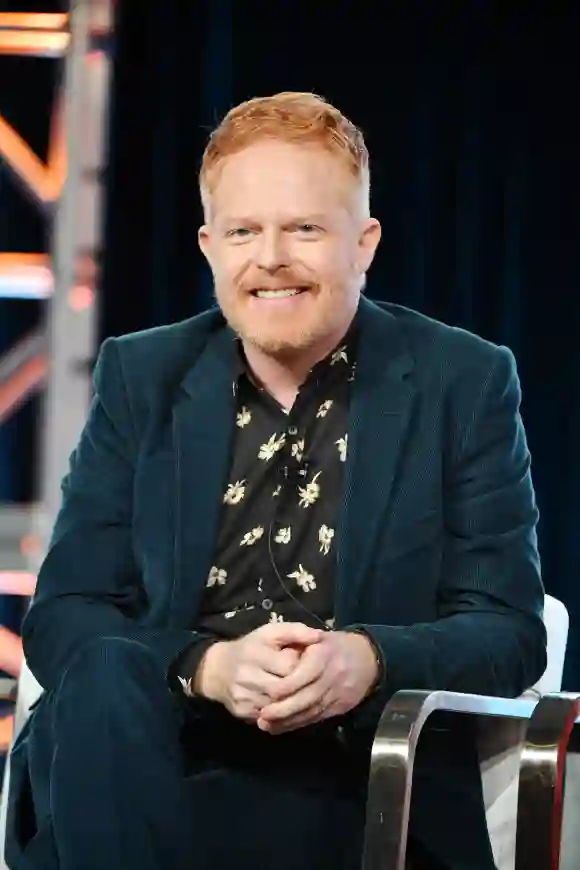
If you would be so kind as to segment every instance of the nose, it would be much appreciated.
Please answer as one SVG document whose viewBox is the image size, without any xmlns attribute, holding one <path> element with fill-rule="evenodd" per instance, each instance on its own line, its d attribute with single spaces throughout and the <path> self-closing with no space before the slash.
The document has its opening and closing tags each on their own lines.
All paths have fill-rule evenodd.
<svg viewBox="0 0 580 870">
<path fill-rule="evenodd" d="M 274 231 L 263 233 L 260 238 L 256 253 L 256 263 L 259 267 L 268 272 L 273 273 L 289 265 L 289 256 L 288 251 L 281 233 Z"/>
</svg>

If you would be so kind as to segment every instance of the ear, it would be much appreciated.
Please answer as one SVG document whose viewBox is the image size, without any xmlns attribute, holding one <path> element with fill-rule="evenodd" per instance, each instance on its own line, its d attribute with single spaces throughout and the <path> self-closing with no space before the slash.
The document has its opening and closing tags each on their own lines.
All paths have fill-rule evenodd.
<svg viewBox="0 0 580 870">
<path fill-rule="evenodd" d="M 374 218 L 369 218 L 365 220 L 359 239 L 358 266 L 362 274 L 366 273 L 370 267 L 374 258 L 382 233 L 381 226 L 378 220 Z"/>
<path fill-rule="evenodd" d="M 198 230 L 198 240 L 199 248 L 209 263 L 210 258 L 209 256 L 210 242 L 210 231 L 208 225 L 204 224 Z"/>
</svg>

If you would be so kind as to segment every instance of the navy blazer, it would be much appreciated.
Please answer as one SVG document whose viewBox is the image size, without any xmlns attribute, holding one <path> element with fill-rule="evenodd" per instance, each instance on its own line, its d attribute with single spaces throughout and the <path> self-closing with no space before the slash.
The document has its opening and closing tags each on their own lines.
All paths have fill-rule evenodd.
<svg viewBox="0 0 580 870">
<path fill-rule="evenodd" d="M 460 329 L 452 328 L 400 306 L 374 303 L 362 298 L 359 312 L 361 333 L 351 403 L 343 501 L 337 533 L 336 627 L 364 626 L 381 649 L 386 667 L 381 689 L 347 719 L 353 728 L 374 729 L 387 698 L 400 689 L 441 689 L 515 697 L 541 677 L 546 661 L 542 587 L 535 529 L 538 517 L 530 474 L 530 458 L 519 410 L 520 390 L 512 353 Z M 227 479 L 235 415 L 232 382 L 233 337 L 216 309 L 183 322 L 105 341 L 95 371 L 96 392 L 87 423 L 63 483 L 63 503 L 23 631 L 24 652 L 30 668 L 44 689 L 51 690 L 81 645 L 99 634 L 135 638 L 148 646 L 165 672 L 191 641 L 201 597 L 213 557 L 221 499 Z"/>
</svg>

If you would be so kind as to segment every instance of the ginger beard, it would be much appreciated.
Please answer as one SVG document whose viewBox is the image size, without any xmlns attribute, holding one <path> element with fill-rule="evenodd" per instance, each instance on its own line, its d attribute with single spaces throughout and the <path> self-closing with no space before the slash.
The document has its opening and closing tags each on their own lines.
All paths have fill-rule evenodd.
<svg viewBox="0 0 580 870">
<path fill-rule="evenodd" d="M 215 286 L 216 298 L 224 316 L 231 327 L 243 341 L 256 347 L 264 353 L 282 359 L 289 359 L 315 346 L 331 349 L 347 330 L 357 308 L 360 292 L 355 285 L 323 287 L 289 276 L 287 280 L 283 279 L 278 286 L 288 288 L 301 288 L 298 294 L 291 296 L 281 295 L 269 298 L 260 297 L 252 290 Z"/>
<path fill-rule="evenodd" d="M 199 233 L 200 246 L 212 270 L 217 301 L 228 323 L 243 340 L 269 355 L 287 359 L 304 353 L 325 355 L 343 338 L 356 312 L 365 275 L 381 235 L 379 224 L 358 207 L 360 187 L 340 159 L 318 145 L 300 145 L 268 139 L 254 143 L 222 160 L 210 194 L 205 200 L 207 221 Z"/>
</svg>

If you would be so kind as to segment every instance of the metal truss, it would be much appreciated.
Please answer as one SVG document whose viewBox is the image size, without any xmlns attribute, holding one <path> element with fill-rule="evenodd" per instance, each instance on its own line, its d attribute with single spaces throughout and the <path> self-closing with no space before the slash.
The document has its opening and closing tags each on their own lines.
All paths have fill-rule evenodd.
<svg viewBox="0 0 580 870">
<path fill-rule="evenodd" d="M 59 59 L 64 63 L 62 83 L 55 101 L 47 160 L 42 162 L 20 135 L 0 114 L 0 156 L 45 218 L 52 250 L 23 255 L 7 252 L 0 254 L 0 297 L 47 300 L 43 330 L 23 336 L 0 360 L 0 422 L 16 411 L 35 390 L 45 389 L 40 440 L 41 471 L 38 483 L 38 502 L 29 510 L 0 507 L 0 523 L 4 530 L 0 543 L 0 592 L 30 595 L 60 501 L 60 482 L 85 420 L 91 395 L 90 370 L 97 339 L 97 295 L 101 255 L 103 176 L 110 84 L 110 49 L 113 26 L 113 0 L 71 0 L 69 12 L 56 14 L 0 13 L 0 54 Z M 40 689 L 24 663 L 20 673 L 15 727 L 18 731 Z M 0 809 L 0 839 L 4 840 L 5 788 Z M 13 551 L 6 534 L 12 535 Z"/>
<path fill-rule="evenodd" d="M 22 189 L 47 221 L 47 237 L 52 238 L 52 251 L 24 254 L 0 253 L 0 297 L 47 300 L 45 324 L 41 331 L 22 336 L 0 360 L 0 422 L 16 411 L 29 396 L 46 387 L 40 447 L 42 473 L 38 488 L 40 510 L 31 518 L 39 541 L 33 552 L 41 554 L 60 499 L 60 479 L 87 412 L 90 395 L 88 364 L 94 355 L 97 310 L 96 299 L 100 254 L 103 152 L 109 92 L 109 46 L 112 33 L 112 0 L 76 0 L 68 13 L 0 13 L 0 55 L 64 59 L 64 76 L 54 102 L 47 159 L 44 163 L 0 113 L 0 157 L 18 180 Z M 13 547 L 20 552 L 20 537 L 31 534 L 28 519 Z M 0 590 L 3 564 L 0 560 Z"/>
</svg>

